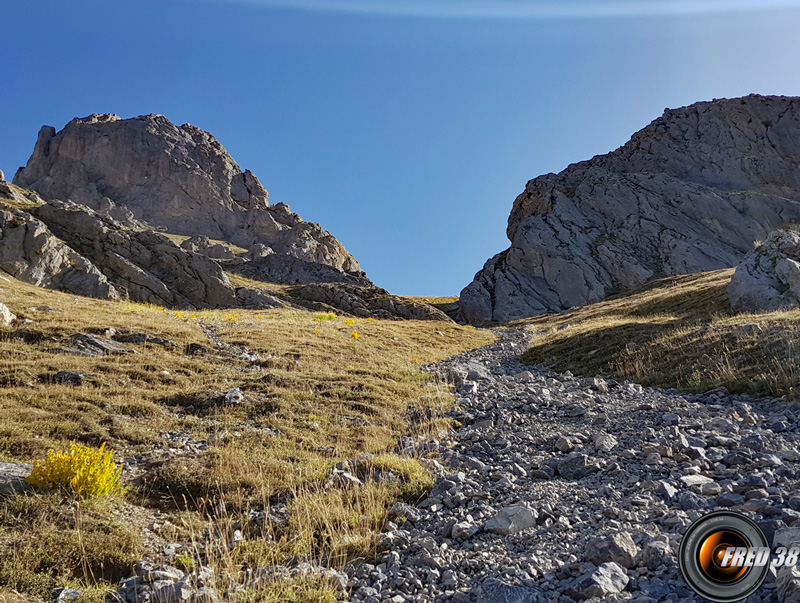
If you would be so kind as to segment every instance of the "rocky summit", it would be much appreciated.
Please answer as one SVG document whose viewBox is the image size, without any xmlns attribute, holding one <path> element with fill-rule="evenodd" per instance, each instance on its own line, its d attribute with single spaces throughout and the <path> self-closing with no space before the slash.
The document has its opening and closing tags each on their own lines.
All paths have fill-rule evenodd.
<svg viewBox="0 0 800 603">
<path fill-rule="evenodd" d="M 290 305 L 362 316 L 450 321 L 449 317 L 430 306 L 388 294 L 385 290 L 375 287 L 343 245 L 317 224 L 305 222 L 284 203 L 269 205 L 267 191 L 252 172 L 240 168 L 213 135 L 191 125 L 176 126 L 157 113 L 128 120 L 109 114 L 98 114 L 70 121 L 60 133 L 50 126 L 42 127 L 33 153 L 26 166 L 18 170 L 13 184 L 0 179 L 0 269 L 24 282 L 92 297 L 128 300 L 184 309 L 215 308 L 270 308 Z M 275 285 L 294 285 L 287 300 L 278 299 Z M 265 287 L 237 286 L 236 279 L 265 282 Z"/>
<path fill-rule="evenodd" d="M 34 190 L 47 200 L 71 200 L 121 221 L 125 217 L 177 235 L 204 235 L 249 249 L 256 245 L 266 246 L 275 253 L 331 267 L 338 271 L 365 278 L 355 258 L 329 233 L 317 224 L 305 222 L 284 204 L 269 205 L 267 190 L 250 170 L 242 170 L 219 142 L 209 133 L 189 124 L 175 126 L 164 115 L 154 114 L 127 119 L 111 114 L 95 114 L 88 117 L 73 119 L 58 133 L 51 125 L 40 130 L 34 150 L 26 166 L 18 170 L 13 181 L 18 186 Z"/>
<path fill-rule="evenodd" d="M 509 248 L 489 259 L 460 296 L 461 318 L 472 323 L 500 322 L 562 310 L 600 300 L 613 292 L 632 290 L 652 278 L 737 266 L 756 240 L 764 240 L 772 229 L 800 220 L 800 98 L 750 95 L 746 97 L 698 103 L 666 112 L 617 150 L 567 167 L 563 172 L 536 177 L 515 200 L 508 222 Z"/>
</svg>

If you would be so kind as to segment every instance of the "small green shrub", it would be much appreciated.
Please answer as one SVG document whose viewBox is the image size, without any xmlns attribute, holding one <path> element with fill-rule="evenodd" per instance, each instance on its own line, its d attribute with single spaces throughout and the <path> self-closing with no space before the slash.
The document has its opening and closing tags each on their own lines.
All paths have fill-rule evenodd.
<svg viewBox="0 0 800 603">
<path fill-rule="evenodd" d="M 122 491 L 121 481 L 122 466 L 112 462 L 113 450 L 105 451 L 105 443 L 96 449 L 71 442 L 69 451 L 49 450 L 45 462 L 37 461 L 30 475 L 26 478 L 27 482 L 39 489 L 48 490 L 59 488 L 73 492 L 81 497 L 104 496 L 117 494 Z"/>
<path fill-rule="evenodd" d="M 191 554 L 187 553 L 182 553 L 175 556 L 171 561 L 171 565 L 187 573 L 191 573 L 195 568 L 195 563 L 194 558 Z"/>
<path fill-rule="evenodd" d="M 337 319 L 336 318 L 336 314 L 332 312 L 317 312 L 314 319 L 318 322 L 323 322 Z"/>
</svg>

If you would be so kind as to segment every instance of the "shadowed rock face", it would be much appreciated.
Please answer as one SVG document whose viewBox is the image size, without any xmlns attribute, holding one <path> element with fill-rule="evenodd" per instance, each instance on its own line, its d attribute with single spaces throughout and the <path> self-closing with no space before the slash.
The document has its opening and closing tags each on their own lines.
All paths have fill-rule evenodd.
<svg viewBox="0 0 800 603">
<path fill-rule="evenodd" d="M 367 287 L 340 283 L 318 283 L 292 287 L 288 292 L 289 296 L 294 303 L 310 309 L 325 311 L 336 310 L 358 317 L 373 317 L 381 319 L 427 320 L 450 321 L 448 316 L 434 307 L 405 298 L 389 294 L 386 290 L 372 286 Z"/>
<path fill-rule="evenodd" d="M 666 112 L 616 151 L 570 166 L 558 174 L 548 174 L 529 181 L 524 192 L 515 200 L 508 222 L 509 249 L 489 259 L 473 281 L 461 292 L 460 309 L 462 319 L 474 323 L 501 322 L 597 302 L 611 292 L 633 289 L 651 278 L 737 266 L 756 239 L 764 239 L 771 230 L 800 217 L 800 98 L 754 96 L 700 103 Z"/>
<path fill-rule="evenodd" d="M 134 230 L 126 228 L 111 218 L 105 217 L 82 205 L 70 202 L 54 201 L 30 210 L 42 221 L 30 219 L 31 224 L 46 224 L 48 228 L 73 249 L 64 247 L 77 256 L 72 250 L 76 250 L 95 264 L 109 282 L 128 299 L 178 308 L 218 308 L 239 307 L 262 308 L 283 305 L 278 300 L 254 290 L 233 288 L 221 267 L 211 259 L 196 253 L 184 251 L 163 234 L 150 230 Z M 110 296 L 91 294 L 98 297 Z"/>
<path fill-rule="evenodd" d="M 42 221 L 36 219 L 26 212 L 0 206 L 0 271 L 5 272 L 24 282 L 39 286 L 58 289 L 80 295 L 103 298 L 115 299 L 119 297 L 116 289 L 98 269 L 87 259 L 70 248 L 54 235 Z"/>
<path fill-rule="evenodd" d="M 35 193 L 9 184 L 0 170 L 0 276 L 4 272 L 22 281 L 42 287 L 59 289 L 80 295 L 112 299 L 118 299 L 118 292 L 94 265 L 55 236 L 42 221 L 35 219 L 30 213 L 17 209 L 21 207 L 29 208 L 43 204 L 43 200 Z"/>
<path fill-rule="evenodd" d="M 68 199 L 99 211 L 112 204 L 132 212 L 133 218 L 177 234 L 192 235 L 201 234 L 248 248 L 256 244 L 266 245 L 276 253 L 294 256 L 306 261 L 323 264 L 344 272 L 361 273 L 358 263 L 333 236 L 316 224 L 306 223 L 282 204 L 270 207 L 267 192 L 253 173 L 239 167 L 223 147 L 211 134 L 188 124 L 178 127 L 161 115 L 155 114 L 128 119 L 107 113 L 70 121 L 60 132 L 49 126 L 41 128 L 34 151 L 26 166 L 18 170 L 13 183 L 36 191 L 48 200 Z"/>
<path fill-rule="evenodd" d="M 323 264 L 308 262 L 297 258 L 271 254 L 264 257 L 255 259 L 238 266 L 231 266 L 229 270 L 251 279 L 274 283 L 293 284 L 324 283 L 343 283 L 370 287 L 372 283 L 361 273 L 343 273 Z"/>
</svg>

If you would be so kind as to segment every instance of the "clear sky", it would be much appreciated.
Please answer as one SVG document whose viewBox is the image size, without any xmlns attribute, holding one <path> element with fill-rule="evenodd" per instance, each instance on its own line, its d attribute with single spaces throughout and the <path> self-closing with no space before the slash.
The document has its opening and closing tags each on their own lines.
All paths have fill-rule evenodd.
<svg viewBox="0 0 800 603">
<path fill-rule="evenodd" d="M 800 95 L 800 0 L 529 0 L 140 0 L 134 1 L 40 0 L 5 2 L 0 13 L 0 63 L 4 77 L 0 97 L 0 167 L 8 178 L 28 159 L 41 124 L 62 128 L 72 118 L 106 111 L 126 117 L 156 112 L 179 124 L 189 122 L 213 133 L 241 165 L 257 174 L 275 201 L 286 202 L 306 220 L 320 222 L 354 254 L 373 281 L 393 292 L 414 295 L 457 295 L 488 257 L 506 248 L 505 226 L 513 200 L 531 178 L 618 147 L 668 107 L 751 93 Z"/>
</svg>

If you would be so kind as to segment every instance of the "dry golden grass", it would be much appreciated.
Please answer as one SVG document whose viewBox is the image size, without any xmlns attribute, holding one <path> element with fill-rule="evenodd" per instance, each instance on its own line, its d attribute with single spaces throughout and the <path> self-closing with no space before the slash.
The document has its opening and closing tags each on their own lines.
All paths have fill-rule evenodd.
<svg viewBox="0 0 800 603">
<path fill-rule="evenodd" d="M 238 246 L 226 241 L 211 239 L 209 239 L 211 244 L 221 244 L 227 247 L 235 254 L 247 253 L 247 249 Z M 163 234 L 172 241 L 179 246 L 185 241 L 191 238 L 190 236 L 173 234 L 164 232 Z"/>
<path fill-rule="evenodd" d="M 3 183 L 11 188 L 21 199 L 16 200 L 5 197 L 0 197 L 0 209 L 4 205 L 14 209 L 26 211 L 41 205 L 41 202 L 37 201 L 35 196 L 31 199 L 31 191 L 18 187 L 8 182 Z"/>
<path fill-rule="evenodd" d="M 34 601 L 35 599 L 33 595 L 24 595 L 12 589 L 4 588 L 0 588 L 0 603 L 28 603 Z"/>
<path fill-rule="evenodd" d="M 632 294 L 620 296 L 567 313 L 538 317 L 517 322 L 535 332 L 530 348 L 523 357 L 526 362 L 554 364 L 555 368 L 583 375 L 601 375 L 636 381 L 648 386 L 671 387 L 699 393 L 722 385 L 735 392 L 797 398 L 800 386 L 800 310 L 759 314 L 733 314 L 730 310 L 726 288 L 733 270 L 721 270 L 712 272 L 661 279 Z M 736 326 L 757 322 L 763 331 L 753 336 L 736 335 Z M 565 323 L 570 323 L 568 328 L 558 329 Z"/>
<path fill-rule="evenodd" d="M 406 296 L 407 298 L 421 303 L 425 303 L 433 305 L 442 304 L 451 304 L 457 302 L 459 298 L 458 296 Z"/>
<path fill-rule="evenodd" d="M 174 456 L 162 464 L 151 467 L 123 498 L 95 507 L 76 524 L 73 501 L 52 495 L 21 495 L 0 502 L 0 590 L 2 596 L 42 596 L 49 587 L 71 583 L 83 588 L 100 581 L 91 593 L 101 593 L 107 579 L 130 570 L 131 561 L 143 552 L 136 524 L 118 524 L 121 510 L 147 517 L 158 508 L 165 511 L 176 528 L 164 538 L 192 542 L 205 527 L 224 531 L 239 522 L 248 526 L 247 509 L 268 507 L 277 495 L 289 495 L 289 524 L 247 528 L 243 545 L 213 559 L 235 576 L 242 563 L 261 565 L 285 563 L 287 556 L 300 555 L 332 565 L 374 554 L 374 533 L 383 525 L 386 510 L 394 501 L 423 495 L 431 479 L 416 461 L 385 455 L 403 435 L 435 434 L 448 424 L 442 416 L 451 399 L 445 386 L 419 370 L 419 366 L 492 341 L 491 333 L 441 322 L 350 319 L 297 310 L 172 312 L 155 306 L 88 299 L 41 289 L 6 278 L 0 280 L 0 298 L 17 316 L 34 322 L 0 330 L 0 461 L 29 462 L 42 459 L 49 448 L 64 448 L 73 441 L 95 446 L 107 441 L 121 458 L 165 444 L 162 431 L 190 432 L 197 440 L 225 431 L 229 436 L 203 454 Z M 165 337 L 178 343 L 173 349 L 149 344 L 129 344 L 138 354 L 92 358 L 52 353 L 61 340 L 77 333 L 102 332 L 111 327 Z M 365 453 L 379 454 L 375 462 L 394 466 L 403 479 L 387 484 L 372 484 L 356 489 L 324 489 L 323 479 L 333 463 Z M 63 546 L 62 532 L 85 544 L 78 563 L 44 564 L 46 549 Z M 328 587 L 298 583 L 284 600 L 325 600 Z M 261 359 L 253 363 L 236 358 L 232 350 L 214 346 L 202 328 L 213 329 L 221 341 L 259 353 Z M 54 384 L 51 378 L 62 369 L 89 375 L 82 386 Z M 246 397 L 240 404 L 224 407 L 216 403 L 222 392 L 238 386 Z M 419 422 L 410 421 L 410 411 L 439 408 L 414 415 L 427 417 Z M 108 546 L 99 534 L 113 535 L 118 546 Z M 274 589 L 257 595 L 265 602 L 276 596 Z M 109 554 L 100 574 L 93 564 Z M 47 305 L 53 312 L 32 310 Z"/>
<path fill-rule="evenodd" d="M 140 536 L 130 530 L 128 525 L 112 515 L 109 501 L 101 499 L 65 502 L 58 493 L 44 494 L 16 495 L 6 498 L 0 506 L 0 580 L 5 588 L 33 594 L 41 594 L 54 584 L 64 585 L 77 579 L 86 582 L 107 581 L 114 582 L 125 576 L 141 551 Z"/>
<path fill-rule="evenodd" d="M 405 296 L 406 298 L 416 302 L 430 305 L 444 312 L 449 312 L 457 309 L 456 303 L 458 302 L 459 298 L 458 296 Z"/>
</svg>

